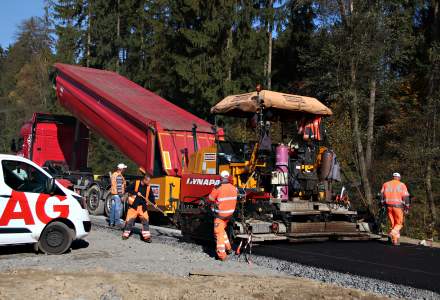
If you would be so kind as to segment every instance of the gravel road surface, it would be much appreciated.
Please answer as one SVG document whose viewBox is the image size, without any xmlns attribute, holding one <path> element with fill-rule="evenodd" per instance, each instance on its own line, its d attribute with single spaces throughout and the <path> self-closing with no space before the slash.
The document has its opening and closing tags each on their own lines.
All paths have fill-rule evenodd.
<svg viewBox="0 0 440 300">
<path fill-rule="evenodd" d="M 243 299 L 290 299 L 295 298 L 314 299 L 318 296 L 323 299 L 376 299 L 382 296 L 417 299 L 440 299 L 440 295 L 431 291 L 422 290 L 356 275 L 347 274 L 260 255 L 252 257 L 252 264 L 245 263 L 243 258 L 232 256 L 225 264 L 214 259 L 213 247 L 184 242 L 177 230 L 152 226 L 153 243 L 149 244 L 142 242 L 136 233 L 127 241 L 121 240 L 121 231 L 106 227 L 105 219 L 93 217 L 94 226 L 90 235 L 83 241 L 76 241 L 70 253 L 59 256 L 35 255 L 31 246 L 19 246 L 2 248 L 0 256 L 0 271 L 8 273 L 0 282 L 0 299 L 7 298 L 21 299 L 25 295 L 24 291 L 14 290 L 13 278 L 22 278 L 21 283 L 34 288 L 38 295 L 42 298 L 52 297 L 61 291 L 65 299 L 107 299 L 136 298 L 136 290 L 141 295 L 152 295 L 157 298 L 165 299 L 178 298 L 187 299 L 212 297 L 216 299 L 221 297 Z M 145 279 L 146 284 L 138 282 L 131 284 L 129 291 L 124 291 L 124 283 L 135 274 L 137 278 Z M 79 293 L 67 292 L 71 284 L 68 279 L 73 279 L 74 286 L 84 286 L 79 291 L 83 297 L 78 298 Z M 226 282 L 220 289 L 216 285 L 217 281 Z M 149 291 L 151 279 L 156 285 Z M 191 273 L 199 274 L 195 276 L 187 276 Z M 159 283 L 164 281 L 169 284 L 163 285 Z M 54 286 L 46 290 L 45 286 Z"/>
<path fill-rule="evenodd" d="M 35 254 L 31 246 L 3 247 L 0 259 L 0 299 L 98 299 L 107 300 L 130 299 L 290 299 L 384 299 L 384 297 L 358 290 L 344 288 L 307 279 L 288 276 L 284 273 L 270 268 L 233 260 L 224 263 L 214 260 L 201 246 L 176 242 L 173 230 L 153 230 L 154 240 L 151 244 L 143 243 L 136 234 L 126 241 L 121 241 L 120 232 L 96 226 L 85 241 L 76 241 L 70 253 L 58 256 Z"/>
</svg>

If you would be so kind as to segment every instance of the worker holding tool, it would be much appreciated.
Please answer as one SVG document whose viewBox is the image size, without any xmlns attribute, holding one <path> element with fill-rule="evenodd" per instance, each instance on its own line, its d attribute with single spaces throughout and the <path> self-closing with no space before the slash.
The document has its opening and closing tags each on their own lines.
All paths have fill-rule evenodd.
<svg viewBox="0 0 440 300">
<path fill-rule="evenodd" d="M 147 204 L 149 203 L 156 207 L 154 194 L 151 190 L 150 181 L 150 176 L 145 173 L 141 180 L 137 180 L 131 185 L 126 189 L 129 195 L 128 200 L 128 204 L 129 208 L 127 214 L 126 223 L 124 231 L 122 237 L 124 240 L 128 239 L 130 235 L 135 222 L 138 217 L 141 221 L 142 227 L 142 232 L 141 230 L 142 239 L 146 242 L 151 243 L 151 235 L 149 229 L 149 217 L 147 209 Z"/>
<path fill-rule="evenodd" d="M 109 225 L 112 227 L 116 225 L 121 225 L 121 221 L 120 218 L 121 214 L 122 204 L 121 200 L 125 192 L 126 186 L 126 182 L 123 173 L 127 167 L 124 163 L 119 163 L 116 170 L 111 176 L 111 195 L 112 193 L 111 202 L 111 207 L 109 221 Z"/>
<path fill-rule="evenodd" d="M 387 210 L 388 217 L 391 225 L 391 229 L 389 233 L 389 237 L 393 245 L 399 245 L 400 231 L 402 229 L 404 220 L 404 212 L 408 214 L 409 206 L 409 194 L 406 185 L 400 181 L 401 177 L 399 173 L 393 173 L 393 179 L 390 181 L 384 183 L 381 190 L 382 204 L 386 206 Z"/>
<path fill-rule="evenodd" d="M 223 261 L 227 258 L 227 254 L 232 253 L 232 248 L 225 230 L 229 221 L 232 217 L 235 210 L 237 199 L 237 188 L 229 182 L 229 172 L 225 170 L 220 173 L 221 179 L 221 184 L 215 187 L 209 196 L 209 201 L 213 204 L 214 220 L 214 235 L 216 242 L 216 251 L 218 258 Z"/>
</svg>

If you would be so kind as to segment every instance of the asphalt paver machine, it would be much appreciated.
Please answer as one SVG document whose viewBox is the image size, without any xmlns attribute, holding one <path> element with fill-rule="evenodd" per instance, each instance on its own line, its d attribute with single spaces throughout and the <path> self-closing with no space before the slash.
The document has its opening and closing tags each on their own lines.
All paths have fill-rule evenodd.
<svg viewBox="0 0 440 300">
<path fill-rule="evenodd" d="M 212 228 L 213 216 L 210 208 L 205 199 L 212 187 L 211 183 L 218 183 L 220 171 L 226 170 L 230 171 L 232 183 L 238 188 L 239 196 L 236 210 L 229 231 L 235 238 L 248 239 L 252 237 L 252 241 L 287 240 L 292 242 L 299 241 L 312 241 L 332 239 L 351 240 L 371 239 L 369 224 L 360 220 L 356 211 L 351 209 L 347 194 L 340 182 L 340 167 L 332 150 L 325 146 L 321 121 L 332 114 L 330 109 L 314 98 L 287 94 L 264 90 L 257 86 L 257 92 L 228 96 L 211 108 L 211 113 L 239 118 L 247 118 L 247 123 L 254 134 L 254 138 L 244 142 L 233 142 L 223 139 L 218 139 L 215 145 L 207 149 L 201 149 L 190 157 L 190 162 L 183 172 L 184 177 L 181 183 L 181 200 L 177 212 L 183 234 L 196 239 L 212 239 Z M 205 172 L 201 172 L 201 166 L 205 167 Z"/>
</svg>

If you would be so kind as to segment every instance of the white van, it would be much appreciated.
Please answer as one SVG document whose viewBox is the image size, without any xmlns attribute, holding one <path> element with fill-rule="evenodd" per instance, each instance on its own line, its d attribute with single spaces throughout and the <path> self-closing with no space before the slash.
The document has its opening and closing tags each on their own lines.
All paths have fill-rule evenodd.
<svg viewBox="0 0 440 300">
<path fill-rule="evenodd" d="M 58 183 L 55 179 L 40 167 L 31 161 L 22 157 L 0 154 L 0 245 L 25 244 L 30 243 L 34 244 L 35 248 L 49 254 L 62 254 L 69 249 L 74 239 L 84 238 L 91 231 L 91 222 L 82 197 Z"/>
</svg>

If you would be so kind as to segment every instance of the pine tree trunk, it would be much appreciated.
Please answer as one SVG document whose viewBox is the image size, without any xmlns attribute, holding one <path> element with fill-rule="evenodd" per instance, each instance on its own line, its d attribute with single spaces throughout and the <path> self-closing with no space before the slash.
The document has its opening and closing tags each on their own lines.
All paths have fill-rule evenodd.
<svg viewBox="0 0 440 300">
<path fill-rule="evenodd" d="M 367 133 L 366 154 L 365 153 L 366 161 L 366 165 L 367 171 L 371 171 L 372 157 L 373 148 L 374 128 L 375 107 L 376 93 L 376 78 L 371 79 L 370 88 L 370 93 L 368 117 Z"/>
<path fill-rule="evenodd" d="M 362 184 L 365 196 L 365 200 L 369 210 L 374 215 L 376 215 L 376 208 L 373 204 L 373 198 L 370 184 L 368 176 L 368 172 L 366 162 L 359 124 L 359 100 L 357 94 L 356 83 L 357 69 L 354 52 L 353 54 L 352 52 L 350 62 L 350 90 L 352 98 L 350 102 L 351 110 L 352 132 L 357 156 L 359 173 L 360 173 Z M 353 35 L 352 31 L 350 19 L 354 12 L 354 6 L 353 1 L 349 0 L 347 4 L 349 11 L 347 15 L 346 3 L 342 0 L 338 0 L 337 2 L 342 22 L 348 35 Z"/>
<path fill-rule="evenodd" d="M 438 88 L 438 84 L 440 73 L 439 61 L 431 61 L 431 68 L 429 76 L 429 84 L 427 96 L 427 107 L 428 109 L 427 114 L 433 116 L 427 120 L 427 124 L 426 131 L 428 134 L 427 138 L 429 150 L 434 149 L 437 145 L 435 127 L 436 129 L 436 115 L 435 100 L 434 100 L 436 89 Z M 432 168 L 435 159 L 434 154 L 430 152 L 427 158 L 426 167 L 425 181 L 427 201 L 429 206 L 431 217 L 432 226 L 431 230 L 433 235 L 437 225 L 437 217 L 435 201 L 434 199 L 432 185 Z M 431 47 L 438 41 L 440 40 L 439 31 L 440 22 L 439 9 L 439 0 L 433 0 L 431 4 L 432 6 L 433 20 L 431 25 L 432 27 L 432 34 Z"/>
<path fill-rule="evenodd" d="M 353 130 L 352 134 L 355 142 L 357 155 L 360 174 L 367 204 L 369 208 L 370 212 L 376 215 L 376 209 L 373 203 L 373 199 L 369 180 L 367 170 L 361 136 L 359 125 L 359 106 L 357 93 L 356 86 L 356 64 L 354 58 L 352 58 L 350 63 L 351 73 L 351 80 L 350 89 L 352 94 L 351 107 Z"/>
<path fill-rule="evenodd" d="M 437 222 L 436 223 L 437 217 L 436 209 L 432 188 L 432 162 L 433 161 L 429 160 L 426 165 L 426 173 L 425 178 L 426 192 L 428 203 L 429 208 L 431 216 L 431 237 L 433 237 Z"/>
<path fill-rule="evenodd" d="M 228 81 L 228 82 L 232 80 L 232 50 L 231 52 L 232 47 L 233 29 L 233 25 L 231 25 L 231 26 L 228 33 L 227 44 L 226 48 L 227 52 L 228 65 L 228 69 L 226 81 Z"/>
<path fill-rule="evenodd" d="M 88 20 L 87 39 L 87 49 L 86 62 L 86 66 L 89 67 L 90 65 L 90 60 L 91 50 L 90 52 L 91 44 L 91 25 L 92 19 L 91 8 L 91 4 L 92 0 L 89 0 L 88 5 Z"/>
<path fill-rule="evenodd" d="M 120 0 L 118 0 L 117 3 L 117 29 L 116 48 L 116 72 L 119 73 L 120 63 L 120 8 Z"/>
<path fill-rule="evenodd" d="M 273 25 L 273 16 L 270 17 L 272 17 L 268 22 L 268 48 L 267 67 L 266 76 L 267 89 L 271 91 L 271 81 L 272 61 L 272 47 L 273 41 L 272 37 Z M 272 16 L 273 1 L 274 0 L 269 0 L 268 8 L 270 9 L 270 13 Z"/>
</svg>

